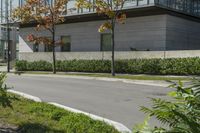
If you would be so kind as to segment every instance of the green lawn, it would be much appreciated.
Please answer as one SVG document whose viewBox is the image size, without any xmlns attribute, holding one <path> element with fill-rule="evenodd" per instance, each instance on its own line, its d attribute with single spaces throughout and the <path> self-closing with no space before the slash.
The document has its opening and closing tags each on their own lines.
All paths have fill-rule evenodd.
<svg viewBox="0 0 200 133">
<path fill-rule="evenodd" d="M 12 103 L 12 108 L 8 107 L 4 108 L 0 106 L 0 125 L 13 125 L 18 127 L 18 131 L 21 133 L 119 133 L 116 129 L 111 126 L 110 126 L 105 123 L 100 121 L 96 121 L 82 114 L 78 114 L 70 112 L 60 108 L 44 103 L 42 103 L 34 102 L 12 94 L 9 94 L 13 97 L 17 97 L 16 98 Z"/>
<path fill-rule="evenodd" d="M 114 77 L 110 75 L 112 74 L 101 73 L 97 74 L 99 73 L 71 73 L 57 72 L 56 76 L 57 75 L 61 75 L 72 76 L 81 76 L 98 77 L 115 78 L 123 79 L 140 80 L 188 80 L 192 79 L 192 77 L 180 76 L 170 76 L 154 75 L 136 75 L 120 74 L 116 74 L 116 76 Z M 45 72 L 31 71 L 27 71 L 25 72 L 16 72 L 16 74 L 52 74 L 52 72 Z"/>
</svg>

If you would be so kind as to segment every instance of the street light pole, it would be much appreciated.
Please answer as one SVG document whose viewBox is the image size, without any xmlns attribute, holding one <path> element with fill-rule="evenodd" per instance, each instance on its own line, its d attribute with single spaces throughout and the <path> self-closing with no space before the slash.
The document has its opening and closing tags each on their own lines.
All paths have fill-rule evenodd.
<svg viewBox="0 0 200 133">
<path fill-rule="evenodd" d="M 0 19 L 1 17 L 1 24 L 3 21 L 3 0 L 1 0 L 1 14 L 0 12 L 1 16 Z"/>
<path fill-rule="evenodd" d="M 7 30 L 7 72 L 10 72 L 10 53 L 11 55 L 10 48 L 10 31 L 9 16 L 9 1 L 7 0 L 5 1 L 6 11 L 6 16 Z"/>
</svg>

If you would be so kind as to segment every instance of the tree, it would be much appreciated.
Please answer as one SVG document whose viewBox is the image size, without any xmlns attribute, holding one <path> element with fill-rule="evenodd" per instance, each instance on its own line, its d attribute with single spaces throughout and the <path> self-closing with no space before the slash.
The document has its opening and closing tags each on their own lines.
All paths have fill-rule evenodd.
<svg viewBox="0 0 200 133">
<path fill-rule="evenodd" d="M 64 17 L 63 15 L 66 11 L 66 5 L 68 2 L 68 0 L 51 0 L 51 2 L 48 0 L 27 0 L 25 4 L 21 7 L 16 8 L 13 12 L 13 18 L 15 19 L 19 19 L 19 20 L 22 24 L 25 23 L 32 23 L 36 24 L 35 30 L 39 32 L 39 31 L 44 30 L 49 32 L 51 36 L 50 38 L 45 36 L 38 36 L 31 34 L 27 36 L 27 40 L 30 42 L 33 42 L 39 44 L 43 44 L 48 45 L 52 48 L 53 58 L 53 65 L 52 65 L 54 75 L 56 72 L 56 59 L 55 50 L 56 44 L 60 44 L 60 42 L 55 39 L 56 31 L 56 24 L 58 24 L 64 22 Z"/>
<path fill-rule="evenodd" d="M 105 30 L 109 30 L 111 34 L 111 38 L 112 52 L 112 57 L 111 70 L 112 76 L 115 76 L 115 58 L 114 54 L 115 48 L 115 27 L 116 23 L 119 23 L 124 24 L 126 19 L 126 15 L 123 11 L 124 4 L 126 0 L 111 0 L 110 2 L 102 0 L 96 0 L 94 4 L 85 0 L 77 0 L 76 6 L 79 8 L 89 8 L 93 7 L 99 15 L 102 15 L 107 18 L 106 22 L 104 23 L 100 26 L 98 31 L 100 32 L 104 32 Z"/>
</svg>

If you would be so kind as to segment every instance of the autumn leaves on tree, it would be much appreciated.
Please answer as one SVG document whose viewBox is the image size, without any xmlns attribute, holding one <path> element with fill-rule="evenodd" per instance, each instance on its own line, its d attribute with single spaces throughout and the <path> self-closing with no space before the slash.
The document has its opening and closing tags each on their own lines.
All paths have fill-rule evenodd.
<svg viewBox="0 0 200 133">
<path fill-rule="evenodd" d="M 28 35 L 27 37 L 27 41 L 39 44 L 49 45 L 52 47 L 53 57 L 53 73 L 56 73 L 56 63 L 55 48 L 57 44 L 62 44 L 62 42 L 60 41 L 55 40 L 56 30 L 56 25 L 65 21 L 64 16 L 67 12 L 66 7 L 68 0 L 51 0 L 51 2 L 48 1 L 50 0 L 27 0 L 25 4 L 25 5 L 14 10 L 13 15 L 14 20 L 18 19 L 22 24 L 25 23 L 33 23 L 34 26 L 35 24 L 35 30 L 39 32 L 39 31 L 43 31 L 45 30 L 49 32 L 51 36 L 37 36 L 33 34 Z M 99 32 L 103 32 L 107 30 L 110 31 L 110 32 L 112 36 L 111 40 L 112 50 L 112 63 L 111 68 L 112 74 L 114 77 L 115 73 L 114 52 L 115 46 L 115 27 L 116 23 L 125 23 L 126 18 L 126 14 L 122 11 L 125 1 L 126 0 L 96 0 L 93 4 L 91 1 L 87 0 L 77 0 L 76 3 L 76 7 L 79 8 L 94 8 L 99 17 L 105 17 L 106 21 L 100 26 L 98 30 Z"/>
<path fill-rule="evenodd" d="M 63 23 L 64 21 L 64 19 L 63 14 L 66 13 L 66 5 L 68 2 L 68 0 L 55 0 L 51 2 L 48 1 L 50 0 L 27 0 L 25 4 L 21 7 L 16 8 L 13 12 L 13 19 L 18 20 L 23 24 L 26 23 L 33 23 L 34 26 L 35 24 L 35 30 L 39 32 L 40 31 L 46 30 L 47 31 L 50 33 L 50 36 L 37 36 L 33 34 L 29 34 L 27 37 L 27 41 L 39 44 L 50 45 L 48 46 L 52 47 L 53 59 L 53 73 L 56 73 L 56 60 L 55 49 L 56 45 L 60 45 L 62 44 L 60 40 L 56 40 L 55 38 L 56 34 L 56 24 Z"/>
<path fill-rule="evenodd" d="M 99 32 L 103 32 L 107 30 L 109 30 L 111 34 L 111 38 L 112 52 L 112 57 L 111 70 L 112 76 L 115 76 L 115 60 L 114 56 L 115 46 L 115 27 L 116 23 L 119 23 L 124 24 L 126 19 L 126 15 L 123 11 L 124 4 L 126 0 L 108 0 L 110 1 L 104 0 L 96 0 L 95 3 L 92 3 L 86 0 L 77 0 L 76 6 L 78 7 L 76 8 L 94 8 L 96 11 L 100 16 L 101 17 L 105 17 L 106 19 L 106 21 L 100 26 L 98 30 Z"/>
</svg>

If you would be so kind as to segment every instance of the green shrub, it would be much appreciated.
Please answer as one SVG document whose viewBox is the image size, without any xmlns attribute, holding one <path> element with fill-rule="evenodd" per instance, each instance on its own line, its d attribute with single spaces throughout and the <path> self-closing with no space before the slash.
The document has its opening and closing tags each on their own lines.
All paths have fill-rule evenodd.
<svg viewBox="0 0 200 133">
<path fill-rule="evenodd" d="M 136 125 L 133 132 L 136 133 L 142 133 L 146 132 L 151 133 L 200 133 L 200 79 L 195 79 L 197 80 L 192 81 L 192 84 L 185 86 L 184 86 L 182 82 L 176 83 L 170 86 L 173 88 L 176 88 L 176 91 L 173 91 L 168 94 L 170 96 L 170 100 L 168 100 L 157 98 L 152 98 L 152 108 L 142 107 L 141 110 L 150 116 L 154 116 L 157 119 L 163 124 L 165 124 L 165 127 L 168 126 L 168 128 L 159 128 L 157 127 L 153 129 L 148 125 L 148 120 L 147 118 L 143 124 Z"/>
<path fill-rule="evenodd" d="M 44 61 L 35 61 L 31 63 L 27 63 L 27 68 L 28 70 L 39 71 L 52 71 L 52 64 L 48 62 Z"/>
<path fill-rule="evenodd" d="M 16 61 L 15 67 L 16 65 L 16 70 L 21 71 L 26 71 L 27 70 L 27 66 L 28 62 L 24 60 L 20 60 L 22 61 Z"/>
<path fill-rule="evenodd" d="M 7 107 L 13 107 L 11 106 L 12 100 L 13 99 L 15 98 L 12 98 L 12 97 L 8 95 L 7 90 L 7 86 L 5 84 L 6 74 L 4 73 L 0 73 L 0 106 Z"/>
<path fill-rule="evenodd" d="M 139 74 L 149 74 L 170 75 L 199 75 L 200 73 L 200 58 L 196 57 L 197 58 L 182 58 L 160 59 L 142 59 L 120 60 L 116 60 L 115 62 L 116 66 L 115 68 L 117 73 Z M 56 62 L 57 66 L 56 66 L 58 71 L 67 72 L 85 72 L 106 73 L 110 73 L 111 71 L 111 61 L 107 60 L 66 60 L 64 61 L 58 61 Z M 21 60 L 23 61 L 17 61 L 16 64 L 16 70 L 21 71 L 52 71 L 52 64 L 46 61 L 39 61 L 31 62 L 25 61 Z"/>
</svg>

